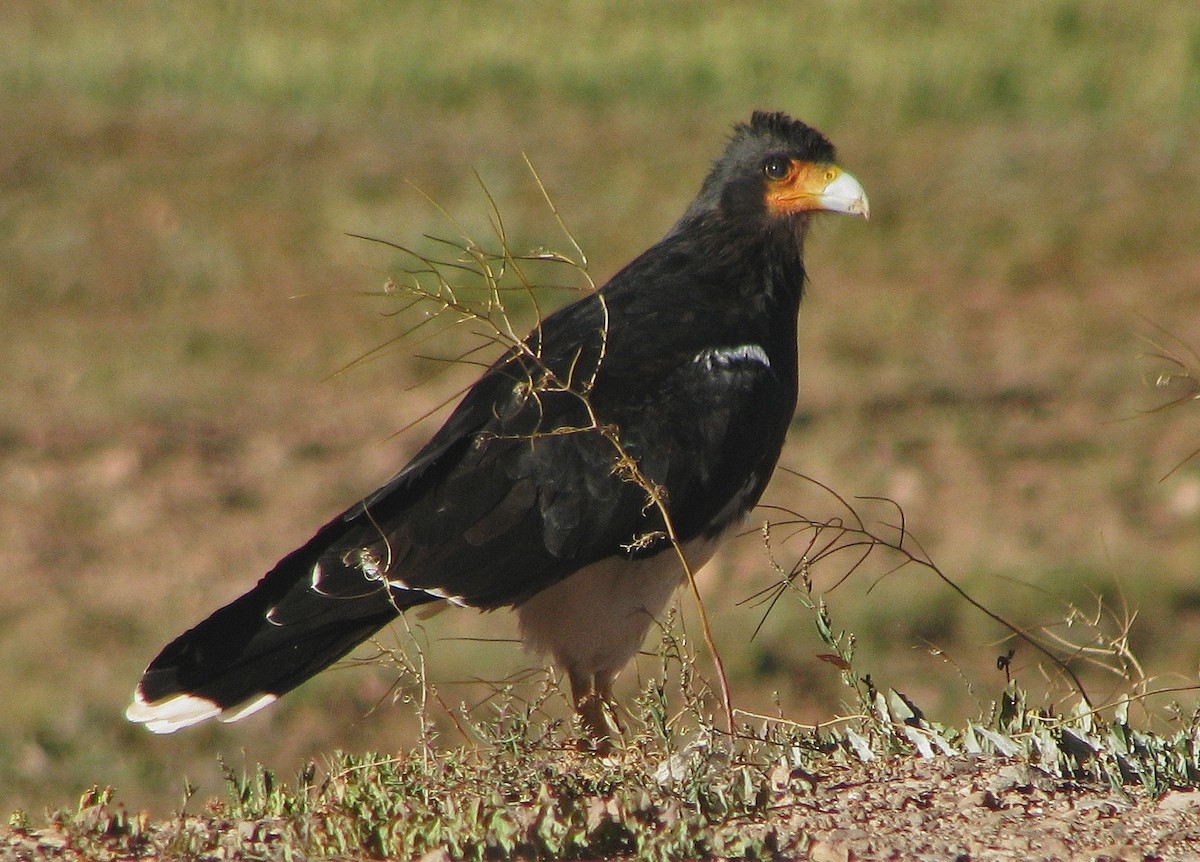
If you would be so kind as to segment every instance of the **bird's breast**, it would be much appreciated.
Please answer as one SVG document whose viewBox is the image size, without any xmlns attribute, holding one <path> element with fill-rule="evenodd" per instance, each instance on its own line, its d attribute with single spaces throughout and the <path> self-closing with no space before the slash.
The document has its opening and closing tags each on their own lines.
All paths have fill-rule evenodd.
<svg viewBox="0 0 1200 862">
<path fill-rule="evenodd" d="M 619 670 L 638 652 L 653 622 L 659 618 L 674 592 L 687 576 L 677 553 L 661 552 L 653 556 L 631 560 L 623 556 L 608 557 L 586 567 L 534 595 L 517 609 L 523 641 L 534 652 L 550 655 L 558 665 L 583 675 Z M 694 540 L 683 545 L 683 553 L 694 574 L 708 562 L 719 544 L 719 537 Z"/>
</svg>

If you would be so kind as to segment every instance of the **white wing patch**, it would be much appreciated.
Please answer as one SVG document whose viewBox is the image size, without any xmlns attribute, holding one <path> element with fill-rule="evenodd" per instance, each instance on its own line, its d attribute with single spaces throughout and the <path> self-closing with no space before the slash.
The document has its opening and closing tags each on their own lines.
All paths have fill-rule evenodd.
<svg viewBox="0 0 1200 862">
<path fill-rule="evenodd" d="M 731 347 L 718 347 L 705 349 L 696 355 L 693 360 L 697 365 L 701 365 L 708 371 L 728 369 L 738 364 L 754 364 L 769 368 L 771 363 L 764 349 L 759 344 L 745 344 Z"/>
<path fill-rule="evenodd" d="M 455 595 L 447 591 L 434 587 L 428 587 L 421 590 L 427 594 L 449 602 L 454 605 L 460 607 L 468 607 L 465 597 Z"/>
</svg>

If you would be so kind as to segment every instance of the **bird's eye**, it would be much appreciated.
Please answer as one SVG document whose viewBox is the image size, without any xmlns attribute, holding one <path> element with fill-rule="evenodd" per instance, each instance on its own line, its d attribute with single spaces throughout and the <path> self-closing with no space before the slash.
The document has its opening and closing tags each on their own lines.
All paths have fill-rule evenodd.
<svg viewBox="0 0 1200 862">
<path fill-rule="evenodd" d="M 766 177 L 773 180 L 783 179 L 789 173 L 791 166 L 790 161 L 783 157 L 777 156 L 773 156 L 766 159 L 763 165 L 763 171 Z"/>
</svg>

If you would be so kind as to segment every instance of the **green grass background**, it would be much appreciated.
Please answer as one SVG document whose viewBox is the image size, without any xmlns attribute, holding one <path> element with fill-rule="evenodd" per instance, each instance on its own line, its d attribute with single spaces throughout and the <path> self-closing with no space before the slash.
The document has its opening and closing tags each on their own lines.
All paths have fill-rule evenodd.
<svg viewBox="0 0 1200 862">
<path fill-rule="evenodd" d="M 1145 415 L 1177 390 L 1154 390 L 1153 340 L 1200 344 L 1200 8 L 1193 3 L 1023 2 L 567 3 L 3 3 L 0 8 L 0 808 L 65 803 L 88 783 L 113 784 L 131 805 L 177 805 L 185 777 L 216 793 L 218 753 L 235 766 L 261 761 L 285 773 L 330 749 L 397 748 L 413 740 L 413 707 L 385 701 L 394 671 L 364 668 L 329 673 L 254 719 L 158 739 L 126 724 L 121 714 L 140 671 L 162 643 L 244 589 L 327 517 L 389 476 L 435 427 L 436 418 L 394 434 L 459 388 L 469 369 L 439 375 L 402 344 L 340 375 L 331 374 L 399 332 L 387 302 L 365 297 L 398 268 L 396 255 L 345 235 L 358 232 L 408 243 L 453 231 L 426 194 L 478 235 L 488 234 L 487 183 L 515 247 L 566 246 L 521 158 L 528 154 L 601 280 L 662 234 L 687 204 L 733 123 L 759 107 L 786 109 L 826 131 L 872 198 L 871 222 L 827 218 L 809 239 L 810 293 L 801 317 L 802 403 L 783 462 L 849 495 L 889 495 L 903 505 L 909 527 L 941 567 L 999 611 L 1028 626 L 1073 619 L 1065 634 L 1092 633 L 1071 610 L 1113 609 L 1105 633 L 1132 615 L 1130 641 L 1156 685 L 1195 683 L 1200 647 L 1200 464 L 1166 474 L 1200 444 L 1192 408 Z M 977 712 L 1004 683 L 994 664 L 1002 633 L 926 574 L 863 569 L 827 596 L 837 623 L 857 632 L 862 670 L 907 692 L 935 716 Z M 774 580 L 758 536 L 746 536 L 701 578 L 740 704 L 816 721 L 839 712 L 838 682 L 802 609 L 784 601 L 751 642 L 761 611 L 735 603 Z M 465 679 L 498 680 L 531 664 L 515 645 L 462 640 L 512 637 L 511 619 L 458 613 L 421 627 L 430 673 L 448 703 L 481 698 Z M 766 499 L 817 516 L 833 510 L 827 498 L 781 476 Z M 1013 667 L 1036 683 L 1032 657 L 1019 650 Z M 815 572 L 827 588 L 841 573 Z"/>
</svg>

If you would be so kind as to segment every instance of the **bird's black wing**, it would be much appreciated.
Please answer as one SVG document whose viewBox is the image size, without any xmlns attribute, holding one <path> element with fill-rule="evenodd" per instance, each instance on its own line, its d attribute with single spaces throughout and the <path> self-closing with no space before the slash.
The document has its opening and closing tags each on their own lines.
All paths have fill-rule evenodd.
<svg viewBox="0 0 1200 862">
<path fill-rule="evenodd" d="M 323 669 L 408 607 L 441 598 L 482 609 L 513 605 L 598 559 L 659 553 L 666 547 L 664 519 L 621 460 L 631 457 L 643 477 L 662 489 L 679 539 L 715 534 L 753 505 L 769 478 L 794 404 L 794 382 L 733 324 L 701 317 L 683 326 L 670 309 L 645 300 L 648 288 L 683 297 L 697 285 L 658 278 L 648 284 L 636 261 L 603 290 L 550 315 L 528 340 L 502 357 L 466 395 L 439 431 L 406 467 L 380 489 L 323 526 L 311 540 L 282 559 L 256 587 L 171 643 L 146 670 L 137 697 L 152 708 L 181 694 L 228 711 L 262 694 L 282 694 Z M 198 718 L 158 724 L 168 731 Z"/>
<path fill-rule="evenodd" d="M 415 479 L 412 465 L 353 512 L 356 519 L 368 519 L 375 534 L 370 560 L 386 560 L 395 587 L 447 597 L 461 604 L 487 608 L 514 604 L 591 563 L 612 555 L 639 556 L 662 551 L 667 527 L 637 477 L 662 490 L 676 535 L 683 541 L 720 532 L 757 501 L 773 470 L 795 405 L 795 313 L 762 327 L 761 315 L 730 308 L 725 274 L 661 263 L 670 242 L 637 260 L 599 292 L 549 317 L 520 351 L 494 366 L 414 462 L 425 472 Z"/>
</svg>

